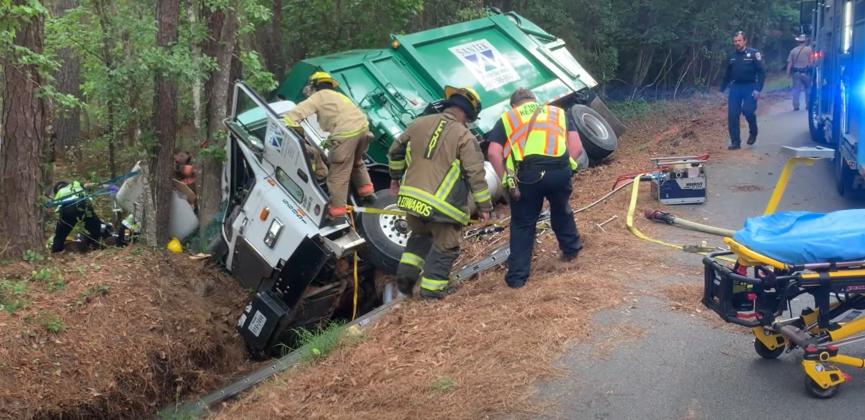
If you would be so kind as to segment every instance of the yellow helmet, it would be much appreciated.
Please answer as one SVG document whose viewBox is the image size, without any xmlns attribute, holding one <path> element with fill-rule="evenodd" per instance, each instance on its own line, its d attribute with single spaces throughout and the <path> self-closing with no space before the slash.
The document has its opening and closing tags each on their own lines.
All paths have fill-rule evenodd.
<svg viewBox="0 0 865 420">
<path fill-rule="evenodd" d="M 309 77 L 308 82 L 309 85 L 314 85 L 320 83 L 330 83 L 335 89 L 339 85 L 337 81 L 329 74 L 326 72 L 316 72 Z"/>
<path fill-rule="evenodd" d="M 473 109 L 472 115 L 468 115 L 469 121 L 475 121 L 482 109 L 482 103 L 480 98 L 476 91 L 472 88 L 467 86 L 456 88 L 458 87 L 445 86 L 445 99 L 448 100 L 455 94 L 463 97 L 469 101 Z"/>
</svg>

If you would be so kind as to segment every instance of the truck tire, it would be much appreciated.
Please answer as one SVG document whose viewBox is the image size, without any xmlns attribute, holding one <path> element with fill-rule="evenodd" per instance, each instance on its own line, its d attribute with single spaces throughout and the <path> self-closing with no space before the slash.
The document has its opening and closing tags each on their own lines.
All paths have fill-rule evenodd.
<svg viewBox="0 0 865 420">
<path fill-rule="evenodd" d="M 819 116 L 816 109 L 818 105 L 816 102 L 816 86 L 812 84 L 810 91 L 810 100 L 807 105 L 808 109 L 809 131 L 812 141 L 819 144 L 826 144 L 827 142 L 824 130 L 824 123 L 819 120 Z"/>
<path fill-rule="evenodd" d="M 388 273 L 395 273 L 399 264 L 409 233 L 403 216 L 381 215 L 362 212 L 356 220 L 358 232 L 367 242 L 362 251 L 364 258 L 381 270 Z M 378 209 L 391 210 L 398 210 L 396 205 L 397 197 L 391 194 L 387 188 L 375 192 L 377 199 L 373 207 Z"/>
<path fill-rule="evenodd" d="M 618 140 L 616 135 L 607 121 L 597 112 L 587 106 L 578 104 L 571 107 L 569 111 L 569 115 L 575 124 L 585 150 L 589 159 L 600 161 L 607 157 L 615 151 L 618 145 Z"/>
</svg>

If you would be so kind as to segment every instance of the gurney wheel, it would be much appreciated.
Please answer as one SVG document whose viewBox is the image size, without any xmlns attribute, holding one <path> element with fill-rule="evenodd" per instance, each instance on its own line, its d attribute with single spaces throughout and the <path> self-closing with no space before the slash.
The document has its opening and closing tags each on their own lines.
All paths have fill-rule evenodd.
<svg viewBox="0 0 865 420">
<path fill-rule="evenodd" d="M 839 385 L 830 386 L 829 388 L 825 389 L 823 388 L 810 377 L 806 373 L 805 378 L 805 386 L 809 394 L 817 398 L 824 399 L 832 398 L 838 391 Z"/>
<path fill-rule="evenodd" d="M 754 341 L 754 346 L 755 350 L 762 358 L 767 359 L 775 359 L 779 357 L 785 350 L 785 346 L 781 346 L 773 350 L 771 350 L 762 343 L 759 339 L 755 338 Z"/>
</svg>

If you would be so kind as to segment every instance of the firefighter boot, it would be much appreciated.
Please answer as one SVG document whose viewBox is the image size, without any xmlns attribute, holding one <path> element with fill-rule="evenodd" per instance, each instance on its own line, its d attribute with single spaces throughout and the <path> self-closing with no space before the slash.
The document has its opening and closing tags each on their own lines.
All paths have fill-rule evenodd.
<svg viewBox="0 0 865 420">
<path fill-rule="evenodd" d="M 411 278 L 407 276 L 402 275 L 398 275 L 396 279 L 397 284 L 397 288 L 399 292 L 407 297 L 411 297 L 413 293 L 413 290 L 417 282 L 416 278 Z"/>
</svg>

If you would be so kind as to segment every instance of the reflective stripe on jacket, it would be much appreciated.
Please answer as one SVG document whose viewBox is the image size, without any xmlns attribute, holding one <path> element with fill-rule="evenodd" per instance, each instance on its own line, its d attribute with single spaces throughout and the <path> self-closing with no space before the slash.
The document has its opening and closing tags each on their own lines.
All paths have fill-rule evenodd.
<svg viewBox="0 0 865 420">
<path fill-rule="evenodd" d="M 54 198 L 55 201 L 63 199 L 64 203 L 62 205 L 58 204 L 55 208 L 55 212 L 59 212 L 64 205 L 69 204 L 83 197 L 84 190 L 81 184 L 77 181 L 73 181 L 73 182 L 60 189 L 55 195 Z"/>
<path fill-rule="evenodd" d="M 536 155 L 558 157 L 568 153 L 567 140 L 567 115 L 563 109 L 548 105 L 541 105 L 534 102 L 529 102 L 504 113 L 501 118 L 503 123 L 507 140 L 504 149 L 504 157 L 509 170 L 514 172 L 515 162 L 522 162 L 527 156 Z M 528 126 L 533 114 L 539 105 L 541 109 L 529 134 Z M 577 169 L 577 165 L 573 158 L 568 157 L 572 171 Z"/>
<path fill-rule="evenodd" d="M 391 179 L 402 180 L 397 203 L 398 207 L 422 219 L 466 225 L 469 221 L 468 208 L 469 190 L 481 211 L 492 211 L 492 205 L 485 175 L 483 154 L 475 137 L 457 118 L 451 110 L 445 110 L 442 114 L 425 116 L 414 120 L 392 144 L 388 153 Z"/>
</svg>

